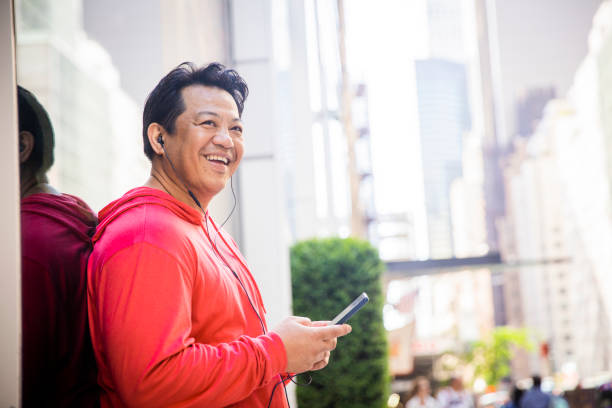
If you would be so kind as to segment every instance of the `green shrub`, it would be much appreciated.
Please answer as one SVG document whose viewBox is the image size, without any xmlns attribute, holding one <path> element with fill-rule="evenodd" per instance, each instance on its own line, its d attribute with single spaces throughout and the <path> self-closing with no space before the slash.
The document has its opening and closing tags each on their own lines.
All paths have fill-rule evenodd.
<svg viewBox="0 0 612 408">
<path fill-rule="evenodd" d="M 302 241 L 291 248 L 291 265 L 294 315 L 308 317 L 312 320 L 331 320 L 362 292 L 366 292 L 371 300 L 349 320 L 353 330 L 349 335 L 339 339 L 337 347 L 332 353 L 329 365 L 320 371 L 309 373 L 312 377 L 312 385 L 296 387 L 299 407 L 341 407 L 362 408 L 384 407 L 389 393 L 389 379 L 386 335 L 382 318 L 383 299 L 381 277 L 384 267 L 375 248 L 365 241 L 350 238 L 346 239 L 331 238 Z M 300 375 L 299 382 L 305 382 L 309 375 Z"/>
</svg>

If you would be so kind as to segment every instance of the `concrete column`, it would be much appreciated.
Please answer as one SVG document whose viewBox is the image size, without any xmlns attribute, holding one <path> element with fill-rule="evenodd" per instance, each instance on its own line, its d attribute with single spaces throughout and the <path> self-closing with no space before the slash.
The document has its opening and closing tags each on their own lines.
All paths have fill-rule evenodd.
<svg viewBox="0 0 612 408">
<path fill-rule="evenodd" d="M 317 235 L 317 226 L 316 201 L 313 139 L 312 135 L 313 115 L 311 111 L 309 86 L 305 13 L 305 6 L 303 1 L 288 1 L 289 22 L 291 33 L 290 43 L 291 57 L 291 73 L 292 123 L 292 135 L 295 141 L 294 174 L 294 224 L 295 234 L 294 239 L 299 240 L 312 238 Z"/>
<path fill-rule="evenodd" d="M 278 114 L 286 111 L 286 106 L 291 103 L 287 89 L 279 89 L 279 81 L 281 70 L 286 75 L 286 68 L 281 68 L 274 59 L 275 32 L 279 27 L 273 27 L 273 12 L 279 12 L 274 7 L 282 6 L 284 1 L 262 0 L 231 0 L 230 5 L 230 30 L 233 66 L 247 81 L 250 91 L 243 115 L 245 127 L 245 154 L 239 169 L 239 203 L 241 230 L 240 244 L 249 266 L 260 288 L 267 312 L 266 318 L 270 329 L 291 313 L 291 286 L 289 262 L 289 245 L 291 240 L 286 209 L 287 197 L 283 188 L 282 137 L 287 137 L 282 126 L 284 118 Z M 293 401 L 294 397 L 293 387 L 288 387 Z"/>
<path fill-rule="evenodd" d="M 270 0 L 233 0 L 231 4 L 231 30 L 234 67 L 247 81 L 250 91 L 243 116 L 245 127 L 245 154 L 239 170 L 240 187 L 239 192 L 242 250 L 259 285 L 268 313 L 267 319 L 271 327 L 291 312 L 291 295 L 288 253 L 289 240 L 285 207 L 285 197 L 282 184 L 282 174 L 277 146 L 277 104 L 286 103 L 277 97 L 275 77 L 276 70 L 272 56 L 271 4 Z"/>
</svg>

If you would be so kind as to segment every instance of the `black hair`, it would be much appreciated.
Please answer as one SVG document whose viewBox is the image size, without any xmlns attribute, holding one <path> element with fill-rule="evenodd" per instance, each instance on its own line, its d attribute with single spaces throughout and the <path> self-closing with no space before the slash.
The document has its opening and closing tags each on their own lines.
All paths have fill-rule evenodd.
<svg viewBox="0 0 612 408">
<path fill-rule="evenodd" d="M 538 375 L 534 375 L 532 376 L 533 386 L 539 388 L 540 388 L 542 380 L 540 376 Z"/>
<path fill-rule="evenodd" d="M 248 94 L 248 86 L 242 77 L 233 69 L 228 69 L 222 64 L 215 62 L 199 68 L 192 62 L 184 62 L 168 73 L 156 86 L 147 98 L 143 113 L 143 135 L 144 153 L 150 160 L 154 157 L 154 152 L 148 139 L 147 129 L 151 123 L 158 123 L 170 134 L 174 133 L 176 118 L 185 111 L 185 107 L 181 92 L 185 88 L 192 85 L 200 85 L 216 87 L 226 91 L 231 95 L 236 103 L 240 117 Z"/>
<path fill-rule="evenodd" d="M 18 113 L 19 131 L 28 131 L 34 136 L 34 144 L 32 152 L 26 162 L 37 175 L 44 175 L 52 165 L 54 160 L 53 152 L 54 144 L 54 138 L 52 126 L 47 112 L 33 94 L 21 86 L 18 86 Z"/>
</svg>

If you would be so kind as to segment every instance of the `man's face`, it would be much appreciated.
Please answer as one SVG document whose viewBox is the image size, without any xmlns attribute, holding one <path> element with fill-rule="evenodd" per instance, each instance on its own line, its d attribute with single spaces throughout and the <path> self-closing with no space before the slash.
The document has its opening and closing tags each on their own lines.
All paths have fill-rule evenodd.
<svg viewBox="0 0 612 408">
<path fill-rule="evenodd" d="M 420 379 L 417 384 L 419 393 L 424 394 L 429 394 L 430 390 L 430 388 L 429 381 L 428 381 L 424 379 Z"/>
<path fill-rule="evenodd" d="M 231 95 L 226 91 L 219 88 L 199 85 L 193 85 L 182 89 L 182 95 L 185 111 L 176 118 L 175 134 L 168 138 L 167 147 L 171 160 L 175 161 L 176 170 L 190 188 L 202 199 L 210 199 L 222 190 L 231 176 L 236 170 L 243 155 L 243 126 L 240 120 L 237 106 Z"/>
</svg>

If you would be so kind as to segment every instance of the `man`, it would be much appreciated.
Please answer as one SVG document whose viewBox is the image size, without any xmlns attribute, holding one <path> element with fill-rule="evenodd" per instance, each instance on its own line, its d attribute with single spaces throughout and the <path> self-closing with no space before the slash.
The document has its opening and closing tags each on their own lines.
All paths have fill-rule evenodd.
<svg viewBox="0 0 612 408">
<path fill-rule="evenodd" d="M 470 408 L 474 407 L 472 395 L 464 389 L 462 381 L 459 376 L 453 376 L 451 379 L 450 386 L 443 389 L 439 392 L 437 397 L 441 407 L 444 408 Z"/>
<path fill-rule="evenodd" d="M 329 353 L 336 345 L 336 338 L 350 332 L 349 325 L 331 326 L 296 317 L 287 318 L 269 332 L 264 319 L 265 309 L 257 285 L 235 243 L 208 215 L 207 208 L 213 197 L 221 191 L 237 168 L 243 155 L 243 125 L 240 118 L 248 91 L 247 85 L 237 72 L 216 63 L 201 68 L 187 62 L 173 70 L 160 81 L 146 101 L 143 117 L 144 152 L 152 163 L 150 177 L 143 187 L 135 188 L 102 210 L 89 263 L 88 299 L 93 345 L 100 371 L 99 382 L 103 389 L 102 406 L 175 407 L 287 407 L 282 373 L 322 369 L 329 362 Z"/>
<path fill-rule="evenodd" d="M 533 383 L 531 388 L 521 397 L 519 406 L 522 408 L 548 408 L 551 401 L 551 396 L 541 391 L 541 377 L 538 375 L 533 375 L 532 378 Z"/>
<path fill-rule="evenodd" d="M 53 163 L 54 136 L 50 120 L 45 110 L 33 95 L 22 87 L 18 87 L 20 181 L 21 199 L 22 287 L 22 406 L 27 407 L 89 407 L 98 405 L 95 362 L 87 325 L 86 276 L 87 259 L 91 250 L 91 236 L 95 230 L 96 217 L 85 203 L 78 198 L 67 194 L 61 194 L 48 184 L 46 173 Z"/>
</svg>

